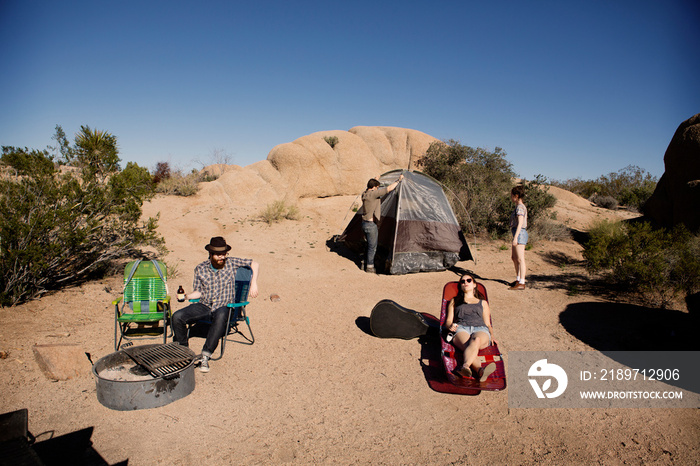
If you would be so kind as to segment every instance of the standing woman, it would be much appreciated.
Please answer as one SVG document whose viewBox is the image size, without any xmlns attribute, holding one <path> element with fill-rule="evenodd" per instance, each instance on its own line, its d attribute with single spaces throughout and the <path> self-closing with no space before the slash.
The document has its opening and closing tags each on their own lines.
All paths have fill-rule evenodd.
<svg viewBox="0 0 700 466">
<path fill-rule="evenodd" d="M 468 274 L 464 274 L 459 280 L 459 291 L 456 297 L 452 299 L 448 305 L 445 327 L 450 331 L 455 332 L 453 344 L 463 352 L 464 364 L 455 371 L 463 377 L 473 377 L 475 373 L 477 378 L 483 382 L 496 370 L 496 366 L 493 362 L 482 368 L 478 355 L 478 351 L 496 342 L 493 338 L 493 329 L 491 325 L 490 309 L 489 304 L 478 290 L 475 278 Z"/>
<path fill-rule="evenodd" d="M 521 184 L 512 188 L 511 193 L 511 200 L 516 204 L 515 208 L 510 217 L 510 222 L 511 232 L 513 236 L 512 245 L 512 259 L 514 264 L 516 275 L 516 281 L 512 282 L 509 290 L 525 290 L 526 265 L 525 258 L 525 248 L 528 241 L 527 224 L 527 209 L 523 202 L 524 194 L 524 189 Z"/>
</svg>

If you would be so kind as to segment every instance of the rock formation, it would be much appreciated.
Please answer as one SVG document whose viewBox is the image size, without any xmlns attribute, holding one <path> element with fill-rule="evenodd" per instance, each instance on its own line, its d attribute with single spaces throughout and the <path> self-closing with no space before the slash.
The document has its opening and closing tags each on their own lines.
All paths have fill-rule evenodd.
<svg viewBox="0 0 700 466">
<path fill-rule="evenodd" d="M 402 128 L 357 126 L 348 131 L 334 130 L 317 132 L 299 138 L 292 142 L 281 144 L 273 148 L 265 161 L 258 162 L 245 167 L 231 166 L 215 182 L 202 184 L 202 190 L 208 195 L 227 196 L 240 202 L 256 202 L 264 205 L 278 199 L 294 202 L 297 198 L 356 194 L 365 189 L 367 180 L 390 170 L 400 168 L 415 168 L 415 161 L 426 152 L 430 144 L 438 139 L 419 131 Z M 333 147 L 325 139 L 338 138 Z"/>
<path fill-rule="evenodd" d="M 653 194 L 645 206 L 645 214 L 660 225 L 668 227 L 683 223 L 691 230 L 696 232 L 700 231 L 700 114 L 696 114 L 681 124 L 675 133 L 664 155 L 665 172 L 660 179 Z"/>
</svg>

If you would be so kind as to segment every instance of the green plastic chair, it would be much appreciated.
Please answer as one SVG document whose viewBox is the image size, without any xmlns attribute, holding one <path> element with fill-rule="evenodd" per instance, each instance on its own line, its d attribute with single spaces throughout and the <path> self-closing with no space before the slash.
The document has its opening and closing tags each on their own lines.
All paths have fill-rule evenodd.
<svg viewBox="0 0 700 466">
<path fill-rule="evenodd" d="M 167 342 L 168 333 L 167 329 L 171 315 L 170 299 L 167 288 L 167 267 L 162 261 L 146 261 L 136 260 L 128 263 L 125 268 L 123 296 L 111 302 L 115 307 L 115 329 L 114 334 L 115 350 L 119 350 L 122 340 L 128 340 L 153 337 L 160 334 L 160 331 L 155 331 L 152 327 L 162 321 L 163 344 Z M 147 330 L 143 328 L 143 324 L 150 324 L 151 329 Z"/>
</svg>

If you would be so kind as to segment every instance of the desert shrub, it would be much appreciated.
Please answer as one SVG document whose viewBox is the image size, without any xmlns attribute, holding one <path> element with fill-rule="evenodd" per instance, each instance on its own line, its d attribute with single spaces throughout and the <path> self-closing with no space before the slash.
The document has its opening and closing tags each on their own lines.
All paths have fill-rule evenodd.
<svg viewBox="0 0 700 466">
<path fill-rule="evenodd" d="M 430 145 L 425 155 L 417 160 L 417 165 L 427 174 L 441 182 L 447 189 L 450 202 L 463 230 L 468 232 L 472 227 L 477 233 L 488 234 L 497 237 L 508 231 L 510 214 L 513 208 L 510 198 L 510 193 L 515 175 L 511 164 L 506 158 L 507 153 L 498 147 L 493 151 L 465 146 L 451 140 L 447 142 L 435 142 Z M 528 210 L 529 223 L 536 221 L 539 216 L 554 205 L 555 199 L 544 185 L 545 180 L 539 176 L 532 181 L 525 182 L 525 200 Z"/>
<path fill-rule="evenodd" d="M 462 145 L 455 140 L 444 142 L 435 142 L 430 145 L 425 155 L 417 160 L 417 164 L 423 172 L 438 180 L 454 194 L 464 208 L 453 205 L 453 209 L 464 231 L 472 229 L 468 225 L 470 219 L 475 231 L 482 233 L 490 232 L 502 224 L 503 210 L 507 202 L 514 175 L 511 163 L 507 161 L 505 151 L 498 147 L 492 152 L 482 148 L 474 148 Z M 467 210 L 468 216 L 463 212 Z"/>
<path fill-rule="evenodd" d="M 331 146 L 329 147 L 333 148 L 337 145 L 339 141 L 338 137 L 334 136 L 327 136 L 323 139 Z"/>
<path fill-rule="evenodd" d="M 219 174 L 213 173 L 204 172 L 195 177 L 198 181 L 199 182 L 209 182 L 217 180 L 220 176 Z"/>
<path fill-rule="evenodd" d="M 54 173 L 54 164 L 47 151 L 40 151 L 3 146 L 2 162 L 5 166 L 14 170 L 17 175 L 24 175 L 31 176 L 35 175 L 40 176 Z"/>
<path fill-rule="evenodd" d="M 647 201 L 655 191 L 657 181 L 646 181 L 641 186 L 634 186 L 628 187 L 620 191 L 618 199 L 621 204 L 627 206 L 628 209 L 637 212 L 642 212 Z"/>
<path fill-rule="evenodd" d="M 155 192 L 168 195 L 174 195 L 186 197 L 194 195 L 199 191 L 199 183 L 217 180 L 220 176 L 218 173 L 206 171 L 207 170 L 199 171 L 193 168 L 189 174 L 183 174 L 182 170 L 169 171 L 167 178 L 161 180 L 156 186 Z"/>
<path fill-rule="evenodd" d="M 606 196 L 597 194 L 593 194 L 588 200 L 598 206 L 604 208 L 608 209 L 613 210 L 617 209 L 618 205 L 618 201 L 614 197 L 610 196 Z"/>
<path fill-rule="evenodd" d="M 694 236 L 682 225 L 670 230 L 653 228 L 649 222 L 631 223 L 613 223 L 605 221 L 594 226 L 590 231 L 590 239 L 584 246 L 584 255 L 587 269 L 592 273 L 603 273 L 614 284 L 624 289 L 637 294 L 647 301 L 665 307 L 680 294 L 691 294 L 700 290 L 700 237 Z"/>
<path fill-rule="evenodd" d="M 541 220 L 549 217 L 548 212 L 556 204 L 556 198 L 550 193 L 547 179 L 541 175 L 537 175 L 533 180 L 526 180 L 522 183 L 525 190 L 524 202 L 527 206 L 528 220 L 528 229 L 535 232 L 537 227 Z M 510 196 L 508 196 L 507 215 L 503 220 L 509 222 L 510 218 L 510 214 L 514 207 L 510 200 Z"/>
<path fill-rule="evenodd" d="M 139 247 L 145 245 L 160 246 L 163 240 L 156 234 L 157 218 L 151 218 L 141 224 L 141 204 L 153 194 L 151 177 L 147 170 L 130 162 L 123 171 L 119 169 L 115 136 L 102 131 L 94 131 L 84 125 L 76 136 L 74 146 L 70 147 L 62 131 L 56 135 L 64 147 L 68 147 L 77 157 L 72 161 L 81 169 L 63 172 L 54 168 L 53 157 L 46 152 L 4 147 L 0 165 L 4 166 L 4 175 L 0 180 L 0 306 L 12 305 L 36 297 L 47 291 L 78 282 L 98 271 L 105 270 L 114 258 L 140 253 Z M 30 158 L 35 164 L 28 167 L 24 162 Z"/>
<path fill-rule="evenodd" d="M 169 195 L 176 195 L 186 197 L 194 195 L 198 192 L 199 188 L 198 182 L 202 181 L 202 177 L 196 170 L 184 176 L 180 170 L 174 172 L 166 179 L 161 180 L 157 185 L 155 189 L 158 193 Z"/>
<path fill-rule="evenodd" d="M 156 185 L 160 183 L 165 180 L 169 179 L 171 176 L 171 168 L 168 162 L 158 162 L 156 165 L 153 176 L 153 181 Z"/>
<path fill-rule="evenodd" d="M 299 211 L 297 207 L 293 205 L 288 205 L 283 201 L 275 201 L 267 206 L 260 215 L 261 220 L 269 224 L 281 221 L 283 219 L 298 220 L 299 216 Z"/>
<path fill-rule="evenodd" d="M 596 194 L 604 191 L 604 187 L 596 181 L 592 180 L 583 180 L 578 178 L 562 181 L 553 181 L 552 185 L 556 186 L 569 191 L 587 199 Z"/>
<path fill-rule="evenodd" d="M 544 216 L 537 221 L 532 226 L 528 225 L 528 229 L 531 234 L 532 242 L 536 242 L 537 240 L 556 241 L 565 241 L 571 239 L 571 230 L 563 224 L 552 221 L 549 217 Z"/>
<path fill-rule="evenodd" d="M 595 195 L 612 197 L 619 203 L 634 211 L 641 211 L 644 205 L 654 192 L 658 179 L 638 166 L 630 165 L 621 170 L 601 176 L 595 180 L 589 180 L 573 179 L 562 182 L 552 183 L 588 199 Z"/>
</svg>

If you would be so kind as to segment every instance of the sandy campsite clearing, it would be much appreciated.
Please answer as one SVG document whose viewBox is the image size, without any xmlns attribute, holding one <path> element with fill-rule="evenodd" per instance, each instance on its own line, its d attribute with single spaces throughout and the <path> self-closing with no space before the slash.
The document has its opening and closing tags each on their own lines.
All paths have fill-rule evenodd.
<svg viewBox="0 0 700 466">
<path fill-rule="evenodd" d="M 196 388 L 190 395 L 161 408 L 124 412 L 111 410 L 99 404 L 87 357 L 80 376 L 66 381 L 50 382 L 38 368 L 31 349 L 36 344 L 73 343 L 96 359 L 113 352 L 113 309 L 110 303 L 119 293 L 121 276 L 59 292 L 17 307 L 0 309 L 0 349 L 10 354 L 0 361 L 1 413 L 28 407 L 30 431 L 41 440 L 92 427 L 93 449 L 110 464 L 127 461 L 129 465 L 176 464 L 466 464 L 596 463 L 601 464 L 696 464 L 700 455 L 700 415 L 696 409 L 508 409 L 508 390 L 472 396 L 447 395 L 431 391 L 421 369 L 421 344 L 416 340 L 379 339 L 367 333 L 364 325 L 374 304 L 388 298 L 414 310 L 439 315 L 442 286 L 458 276 L 455 271 L 394 276 L 366 275 L 349 259 L 327 249 L 325 241 L 342 230 L 354 195 L 300 200 L 301 219 L 269 225 L 255 220 L 262 206 L 225 204 L 204 192 L 192 198 L 159 196 L 143 207 L 146 215 L 161 213 L 160 228 L 170 252 L 165 261 L 178 274 L 170 280 L 171 295 L 180 283 L 191 288 L 193 266 L 207 258 L 204 246 L 212 236 L 223 235 L 234 248 L 232 254 L 256 259 L 261 265 L 259 297 L 248 307 L 256 342 L 252 347 L 230 343 L 222 360 L 212 362 L 209 374 L 196 373 Z M 560 314 L 572 305 L 596 307 L 607 303 L 586 288 L 587 276 L 580 266 L 581 248 L 577 242 L 538 242 L 527 254 L 529 265 L 528 290 L 508 292 L 506 282 L 514 279 L 509 249 L 500 249 L 504 243 L 480 241 L 475 248 L 478 262 L 458 263 L 460 268 L 472 270 L 488 288 L 496 333 L 508 367 L 508 352 L 530 350 L 597 350 L 560 324 Z M 570 193 L 552 190 L 559 200 L 557 220 L 582 230 L 598 217 L 628 217 L 629 213 L 601 210 Z M 191 347 L 198 352 L 203 340 L 193 339 Z M 282 297 L 278 302 L 269 299 L 271 293 Z M 576 285 L 578 293 L 567 293 Z"/>
</svg>

